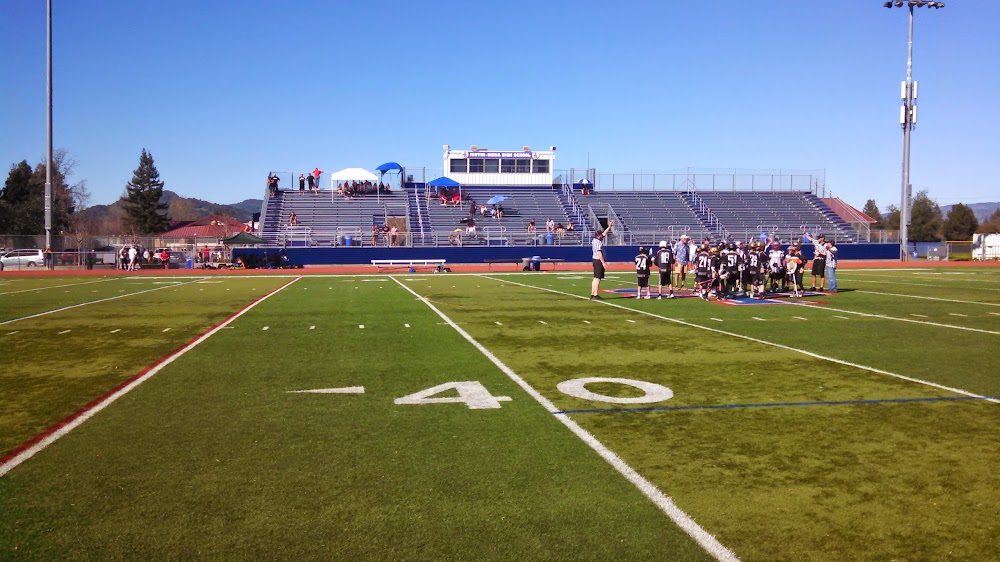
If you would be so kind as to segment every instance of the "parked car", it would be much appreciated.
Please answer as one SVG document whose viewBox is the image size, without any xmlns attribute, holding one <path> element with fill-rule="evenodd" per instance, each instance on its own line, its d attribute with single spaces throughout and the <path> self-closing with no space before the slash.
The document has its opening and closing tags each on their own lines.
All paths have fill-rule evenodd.
<svg viewBox="0 0 1000 562">
<path fill-rule="evenodd" d="M 0 270 L 10 267 L 18 268 L 23 267 L 41 267 L 45 265 L 44 254 L 42 249 L 19 249 L 9 251 L 0 257 Z"/>
</svg>

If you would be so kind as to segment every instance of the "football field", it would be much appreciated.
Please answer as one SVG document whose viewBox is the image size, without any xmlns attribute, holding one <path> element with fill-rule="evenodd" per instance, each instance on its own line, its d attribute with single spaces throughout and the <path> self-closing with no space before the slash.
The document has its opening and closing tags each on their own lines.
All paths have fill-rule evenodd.
<svg viewBox="0 0 1000 562">
<path fill-rule="evenodd" d="M 512 560 L 516 559 L 749 560 L 996 559 L 1000 541 L 1000 317 L 1000 267 L 840 270 L 837 275 L 844 292 L 754 303 L 632 299 L 635 275 L 616 271 L 603 283 L 605 301 L 590 301 L 587 273 L 70 277 L 0 277 L 0 559 L 206 558 Z"/>
</svg>

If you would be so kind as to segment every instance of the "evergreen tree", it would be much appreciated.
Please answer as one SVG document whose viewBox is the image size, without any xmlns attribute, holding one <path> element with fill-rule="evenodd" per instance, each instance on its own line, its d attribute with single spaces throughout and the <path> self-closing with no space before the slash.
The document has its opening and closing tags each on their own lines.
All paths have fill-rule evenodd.
<svg viewBox="0 0 1000 562">
<path fill-rule="evenodd" d="M 911 217 L 908 239 L 915 242 L 926 242 L 939 241 L 942 222 L 942 214 L 938 205 L 930 199 L 927 190 L 920 190 L 914 198 L 911 208 Z"/>
<path fill-rule="evenodd" d="M 37 165 L 34 170 L 24 161 L 12 166 L 3 188 L 0 192 L 0 234 L 21 235 L 36 235 L 44 233 L 44 197 L 46 174 L 46 167 L 44 162 Z M 73 162 L 62 149 L 53 154 L 52 193 L 52 230 L 54 234 L 62 234 L 71 222 L 71 215 L 79 204 L 77 196 L 85 196 L 85 181 L 69 187 L 66 179 L 72 172 Z"/>
<path fill-rule="evenodd" d="M 868 199 L 862 211 L 864 213 L 870 217 L 875 219 L 876 223 L 872 225 L 872 228 L 879 229 L 883 228 L 884 220 L 882 215 L 876 203 L 873 199 Z"/>
<path fill-rule="evenodd" d="M 961 203 L 952 207 L 943 223 L 942 232 L 944 240 L 949 241 L 960 241 L 971 240 L 973 234 L 979 226 L 979 224 L 971 208 Z"/>
<path fill-rule="evenodd" d="M 160 201 L 163 194 L 164 182 L 160 180 L 152 155 L 143 148 L 140 158 L 139 166 L 134 172 L 132 180 L 126 184 L 126 192 L 122 198 L 125 215 L 123 222 L 123 226 L 129 233 L 139 235 L 159 233 L 165 231 L 169 223 L 166 204 Z"/>
</svg>

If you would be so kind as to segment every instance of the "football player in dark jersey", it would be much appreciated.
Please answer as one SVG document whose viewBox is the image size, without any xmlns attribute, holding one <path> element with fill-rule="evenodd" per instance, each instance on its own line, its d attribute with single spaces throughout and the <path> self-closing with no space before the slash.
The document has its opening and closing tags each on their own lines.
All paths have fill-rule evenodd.
<svg viewBox="0 0 1000 562">
<path fill-rule="evenodd" d="M 739 279 L 738 277 L 738 292 L 743 297 L 748 291 L 752 284 L 752 275 L 748 272 L 747 264 L 750 251 L 744 241 L 739 241 L 737 250 Z"/>
<path fill-rule="evenodd" d="M 739 281 L 739 256 L 735 243 L 729 242 L 724 249 L 720 253 L 721 266 L 720 267 L 720 277 L 723 270 L 725 273 L 724 281 L 722 284 L 722 292 L 728 299 L 735 295 L 738 279 Z"/>
<path fill-rule="evenodd" d="M 714 246 L 710 248 L 711 264 L 713 279 L 711 285 L 712 289 L 709 295 L 714 296 L 720 299 L 724 299 L 723 290 L 723 286 L 725 271 L 723 267 L 723 263 L 720 257 L 720 250 L 718 246 Z"/>
<path fill-rule="evenodd" d="M 673 248 L 664 240 L 659 242 L 659 249 L 653 257 L 653 261 L 658 268 L 659 276 L 658 294 L 657 299 L 662 299 L 663 288 L 666 283 L 669 291 L 667 298 L 670 299 L 674 297 L 671 272 L 675 263 Z"/>
<path fill-rule="evenodd" d="M 760 299 L 764 298 L 765 289 L 766 285 L 767 269 L 766 263 L 767 257 L 764 251 L 764 246 L 763 242 L 753 242 L 748 257 L 748 263 L 747 268 L 751 276 L 750 297 Z"/>
<path fill-rule="evenodd" d="M 634 260 L 637 278 L 637 289 L 636 298 L 639 299 L 643 298 L 643 290 L 645 287 L 645 299 L 651 299 L 649 283 L 651 260 L 645 247 L 639 247 L 639 254 L 635 256 Z"/>
<path fill-rule="evenodd" d="M 709 285 L 713 279 L 712 257 L 706 244 L 702 244 L 700 247 L 695 259 L 695 287 L 700 297 L 704 300 L 708 301 Z"/>
</svg>

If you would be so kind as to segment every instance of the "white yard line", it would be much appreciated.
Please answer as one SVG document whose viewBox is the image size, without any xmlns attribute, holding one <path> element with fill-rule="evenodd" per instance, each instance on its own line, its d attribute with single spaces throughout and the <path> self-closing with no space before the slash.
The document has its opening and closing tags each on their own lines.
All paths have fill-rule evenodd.
<svg viewBox="0 0 1000 562">
<path fill-rule="evenodd" d="M 36 443 L 0 464 L 0 477 L 4 476 L 16 467 L 53 443 L 150 378 L 175 360 L 205 341 L 210 337 L 227 326 L 235 320 L 280 291 L 297 281 L 299 277 L 274 290 L 248 305 L 196 339 L 164 359 L 128 384 L 117 391 L 107 396 L 91 407 L 81 412 L 66 423 L 50 433 Z"/>
<path fill-rule="evenodd" d="M 944 298 L 902 294 L 890 293 L 865 290 L 855 290 L 852 292 L 890 296 L 919 299 L 964 304 L 970 304 L 987 306 L 1000 307 L 1000 303 L 991 303 Z"/>
<path fill-rule="evenodd" d="M 5 292 L 0 293 L 0 296 L 16 294 L 27 292 L 41 291 L 56 288 L 61 288 L 82 285 L 105 282 L 113 280 L 119 280 L 123 278 L 109 278 L 107 279 L 103 279 L 91 281 L 44 287 Z"/>
<path fill-rule="evenodd" d="M 767 345 L 835 363 L 860 369 L 928 386 L 935 388 L 1000 404 L 1000 399 L 993 398 L 968 391 L 887 371 L 873 367 L 818 354 L 813 352 L 732 332 L 688 322 L 642 310 L 635 309 L 606 301 L 597 301 L 602 304 L 631 312 L 645 315 L 662 320 L 682 325 Z M 587 300 L 588 297 L 556 290 L 544 288 L 493 277 L 487 277 L 499 282 L 512 284 L 536 290 L 545 291 L 579 299 Z"/>
<path fill-rule="evenodd" d="M 861 279 L 856 279 L 852 276 L 850 281 L 856 281 L 862 284 L 867 283 L 916 286 L 933 288 L 971 290 L 1000 291 L 1000 288 L 974 287 L 968 287 L 941 285 L 918 283 L 913 283 L 902 281 L 880 281 Z"/>
<path fill-rule="evenodd" d="M 827 306 L 823 306 L 818 310 L 823 310 L 858 315 L 856 316 L 882 319 L 926 325 L 944 328 L 983 333 L 996 335 L 1000 335 L 1000 332 L 996 331 L 953 325 L 923 320 L 917 320 L 913 319 L 888 316 L 879 314 L 867 313 L 843 309 L 834 308 Z M 817 310 L 816 305 L 808 305 L 804 303 L 780 301 L 780 304 L 792 306 L 808 306 Z M 848 319 L 840 316 L 833 316 L 836 318 Z"/>
<path fill-rule="evenodd" d="M 68 306 L 36 314 L 4 321 L 0 322 L 0 325 L 3 325 L 19 321 L 43 316 L 59 312 L 89 305 L 133 296 L 155 291 L 176 287 L 178 285 L 172 285 L 168 286 L 162 286 L 135 292 L 86 302 Z M 201 279 L 189 281 L 183 284 L 195 283 Z"/>
<path fill-rule="evenodd" d="M 670 518 L 709 553 L 719 560 L 738 560 L 735 554 L 699 525 L 673 502 L 674 501 L 642 476 L 602 443 L 592 434 L 580 426 L 567 415 L 558 413 L 559 409 L 547 399 L 429 301 L 393 277 L 393 280 L 420 300 L 455 330 L 498 368 L 555 417 L 635 486 Z"/>
</svg>

